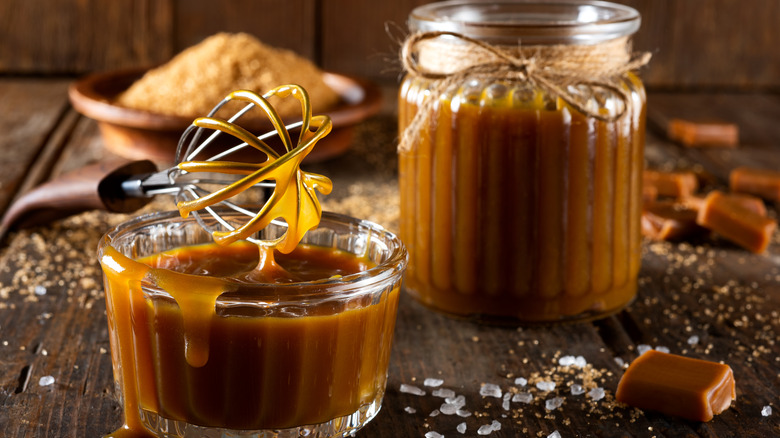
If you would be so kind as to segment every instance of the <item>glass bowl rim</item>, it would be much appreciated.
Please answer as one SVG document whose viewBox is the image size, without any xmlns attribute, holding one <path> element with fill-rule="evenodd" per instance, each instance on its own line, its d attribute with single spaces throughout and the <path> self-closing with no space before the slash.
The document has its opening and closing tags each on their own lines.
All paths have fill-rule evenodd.
<svg viewBox="0 0 780 438">
<path fill-rule="evenodd" d="M 388 258 L 370 269 L 336 278 L 293 283 L 262 283 L 248 284 L 235 281 L 228 282 L 248 291 L 275 290 L 283 291 L 278 294 L 269 294 L 262 297 L 253 297 L 231 298 L 229 289 L 216 300 L 218 305 L 263 303 L 269 307 L 275 307 L 287 305 L 309 305 L 334 299 L 341 300 L 376 292 L 376 285 L 386 283 L 388 287 L 400 280 L 408 262 L 408 253 L 404 244 L 396 234 L 373 222 L 342 214 L 324 211 L 320 224 L 324 225 L 328 223 L 341 224 L 357 229 L 367 229 L 371 240 L 379 236 L 390 253 Z M 97 250 L 98 260 L 102 257 L 104 249 L 120 236 L 135 229 L 172 222 L 195 222 L 194 217 L 182 218 L 177 210 L 152 212 L 134 217 L 113 227 L 104 234 L 99 241 Z M 144 293 L 161 295 L 172 298 L 167 292 L 144 279 L 142 283 Z M 296 293 L 290 295 L 282 300 L 279 296 L 284 296 L 283 289 L 296 289 Z M 217 208 L 218 213 L 229 216 L 234 210 Z M 395 275 L 399 279 L 391 281 Z"/>
</svg>

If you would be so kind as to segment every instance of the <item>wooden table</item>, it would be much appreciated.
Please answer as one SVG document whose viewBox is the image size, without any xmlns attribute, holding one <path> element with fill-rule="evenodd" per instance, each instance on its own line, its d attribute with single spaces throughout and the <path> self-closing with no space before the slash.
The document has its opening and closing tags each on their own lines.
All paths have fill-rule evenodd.
<svg viewBox="0 0 780 438">
<path fill-rule="evenodd" d="M 358 436 L 367 437 L 422 437 L 432 430 L 447 437 L 460 436 L 458 424 L 466 424 L 465 436 L 477 436 L 481 425 L 501 424 L 489 437 L 547 437 L 556 430 L 564 437 L 780 437 L 780 244 L 776 235 L 767 255 L 753 255 L 719 239 L 677 244 L 645 242 L 638 298 L 623 312 L 594 323 L 532 328 L 500 328 L 456 320 L 431 312 L 404 295 L 400 306 L 388 386 L 382 411 Z M 109 226 L 126 218 L 100 213 L 87 213 L 49 225 L 11 233 L 0 248 L 0 437 L 97 437 L 121 425 L 121 411 L 115 399 L 100 270 L 95 258 L 96 241 Z M 22 191 L 51 177 L 106 156 L 95 123 L 76 114 L 66 101 L 67 80 L 3 78 L 0 83 L 0 212 Z M 653 117 L 693 114 L 718 117 L 739 123 L 743 144 L 737 149 L 683 149 L 648 130 L 647 165 L 662 168 L 693 168 L 709 176 L 712 186 L 723 186 L 730 169 L 741 164 L 780 169 L 780 96 L 759 94 L 691 95 L 651 93 L 649 103 Z M 737 379 L 737 399 L 731 408 L 708 423 L 696 423 L 615 404 L 614 394 L 624 366 L 636 357 L 640 345 L 668 348 L 671 352 L 730 364 Z M 397 211 L 394 141 L 395 125 L 390 100 L 389 111 L 362 124 L 350 153 L 310 169 L 330 174 L 337 187 L 326 207 L 379 220 L 394 229 Z M 433 392 L 446 388 L 465 397 L 462 416 L 439 413 L 444 400 Z M 571 384 L 604 389 L 604 397 L 596 401 L 590 394 L 571 395 Z M 585 368 L 560 365 L 564 356 L 583 356 Z M 531 393 L 531 403 L 504 401 L 505 394 Z M 487 383 L 499 386 L 501 398 L 479 395 Z M 554 381 L 557 387 L 549 393 L 536 388 L 537 381 Z M 553 410 L 546 409 L 547 402 L 559 396 L 563 404 Z M 426 379 L 442 379 L 441 387 L 426 386 Z M 425 392 L 425 396 L 410 394 L 408 384 Z M 765 405 L 774 409 L 770 416 L 761 415 Z M 518 377 L 530 382 L 522 388 Z"/>
</svg>

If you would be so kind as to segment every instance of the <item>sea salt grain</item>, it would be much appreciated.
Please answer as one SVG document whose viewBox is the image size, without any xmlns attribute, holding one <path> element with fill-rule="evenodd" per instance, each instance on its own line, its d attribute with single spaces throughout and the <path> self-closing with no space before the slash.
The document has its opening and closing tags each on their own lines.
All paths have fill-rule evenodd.
<svg viewBox="0 0 780 438">
<path fill-rule="evenodd" d="M 426 432 L 425 437 L 426 438 L 444 438 L 444 435 L 434 431 L 428 431 L 430 432 Z"/>
<path fill-rule="evenodd" d="M 488 435 L 495 431 L 497 431 L 501 429 L 501 423 L 496 420 L 495 420 L 490 424 L 481 426 L 478 430 L 477 433 L 479 435 Z"/>
<path fill-rule="evenodd" d="M 664 353 L 670 353 L 670 349 L 668 347 L 662 346 L 656 346 L 655 350 Z"/>
<path fill-rule="evenodd" d="M 440 388 L 433 391 L 432 390 L 432 395 L 436 397 L 443 398 L 450 398 L 455 397 L 456 394 L 453 390 L 444 388 Z"/>
<path fill-rule="evenodd" d="M 444 382 L 444 381 L 440 379 L 430 378 L 426 378 L 424 381 L 424 386 L 431 387 L 436 387 L 441 386 Z"/>
<path fill-rule="evenodd" d="M 600 400 L 605 397 L 605 392 L 603 388 L 598 387 L 592 389 L 588 392 L 588 396 L 592 398 L 595 402 L 596 401 Z"/>
<path fill-rule="evenodd" d="M 489 396 L 498 398 L 502 398 L 502 392 L 499 386 L 494 384 L 486 383 L 481 386 L 480 391 L 480 395 L 484 397 Z"/>
<path fill-rule="evenodd" d="M 583 356 L 579 356 L 575 357 L 575 356 L 568 355 L 560 358 L 558 362 L 559 366 L 573 366 L 578 368 L 582 368 L 586 366 L 587 362 Z"/>
<path fill-rule="evenodd" d="M 47 291 L 47 288 L 44 286 L 40 285 L 36 285 L 34 289 L 35 296 L 36 295 L 41 296 L 46 295 Z"/>
<path fill-rule="evenodd" d="M 509 393 L 505 393 L 503 397 L 502 403 L 502 407 L 503 409 L 508 411 L 510 408 L 510 400 L 513 394 Z"/>
<path fill-rule="evenodd" d="M 772 407 L 768 405 L 767 405 L 763 407 L 761 411 L 762 416 L 763 416 L 767 417 L 772 415 Z"/>
<path fill-rule="evenodd" d="M 470 417 L 472 414 L 470 411 L 462 409 L 459 409 L 456 413 L 457 416 L 464 418 Z"/>
<path fill-rule="evenodd" d="M 48 386 L 54 383 L 55 381 L 54 377 L 49 375 L 48 376 L 44 376 L 39 379 L 39 385 L 42 386 Z"/>
<path fill-rule="evenodd" d="M 555 431 L 548 435 L 547 438 L 561 438 L 561 434 L 556 430 Z"/>
<path fill-rule="evenodd" d="M 555 382 L 549 381 L 541 381 L 536 383 L 536 387 L 540 390 L 549 392 L 554 390 L 556 385 Z"/>
<path fill-rule="evenodd" d="M 525 387 L 527 384 L 527 379 L 526 379 L 522 377 L 519 377 L 515 379 L 514 384 L 519 386 L 521 387 Z"/>
<path fill-rule="evenodd" d="M 561 397 L 555 397 L 545 401 L 545 408 L 550 411 L 554 410 L 558 408 L 563 405 L 564 399 Z"/>
<path fill-rule="evenodd" d="M 581 394 L 585 393 L 585 389 L 579 384 L 572 384 L 570 390 L 572 395 L 581 395 Z"/>
<path fill-rule="evenodd" d="M 465 396 L 463 395 L 459 395 L 456 397 L 449 397 L 445 398 L 445 402 L 447 403 L 456 405 L 460 407 L 464 406 L 466 402 L 465 400 Z"/>
<path fill-rule="evenodd" d="M 423 396 L 427 393 L 426 392 L 419 388 L 415 386 L 401 383 L 399 390 L 401 393 L 405 393 L 419 396 Z"/>
<path fill-rule="evenodd" d="M 622 368 L 625 366 L 625 362 L 623 359 L 619 357 L 615 357 L 614 360 L 617 365 Z"/>
<path fill-rule="evenodd" d="M 699 337 L 695 335 L 693 335 L 688 338 L 687 343 L 692 346 L 698 344 L 699 340 Z"/>
<path fill-rule="evenodd" d="M 459 408 L 456 406 L 451 404 L 445 403 L 440 406 L 439 410 L 441 414 L 448 415 L 455 415 Z"/>
<path fill-rule="evenodd" d="M 637 351 L 640 356 L 648 351 L 652 350 L 652 346 L 645 344 L 639 344 L 637 347 Z"/>
<path fill-rule="evenodd" d="M 525 392 L 521 392 L 513 395 L 511 402 L 519 402 L 528 404 L 532 402 L 533 400 L 533 395 L 530 393 Z"/>
<path fill-rule="evenodd" d="M 408 407 L 405 407 L 404 411 L 410 414 L 413 414 L 417 412 L 415 408 L 407 406 Z"/>
<path fill-rule="evenodd" d="M 456 430 L 460 433 L 463 434 L 466 432 L 467 428 L 467 426 L 465 422 L 462 422 L 456 426 Z"/>
</svg>

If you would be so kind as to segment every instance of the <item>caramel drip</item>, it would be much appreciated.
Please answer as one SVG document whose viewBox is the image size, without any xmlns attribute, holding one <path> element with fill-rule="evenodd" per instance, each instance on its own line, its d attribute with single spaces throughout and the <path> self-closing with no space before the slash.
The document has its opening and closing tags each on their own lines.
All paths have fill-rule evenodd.
<svg viewBox="0 0 780 438">
<path fill-rule="evenodd" d="M 178 169 L 188 172 L 212 172 L 244 176 L 235 182 L 199 199 L 179 202 L 177 206 L 184 218 L 191 212 L 228 200 L 262 181 L 275 180 L 274 192 L 255 216 L 242 226 L 230 231 L 217 231 L 212 234 L 218 244 L 228 244 L 248 237 L 266 227 L 274 219 L 283 218 L 289 229 L 279 238 L 260 241 L 260 245 L 274 248 L 284 253 L 289 253 L 295 248 L 307 231 L 318 225 L 322 211 L 316 192 L 327 194 L 332 190 L 332 182 L 325 176 L 300 170 L 300 164 L 316 143 L 330 132 L 333 124 L 328 116 L 321 115 L 312 117 L 309 97 L 303 88 L 293 85 L 285 85 L 276 88 L 261 96 L 249 91 L 242 90 L 231 93 L 227 98 L 252 103 L 264 111 L 282 140 L 286 153 L 280 156 L 267 144 L 245 129 L 233 123 L 211 117 L 199 118 L 192 122 L 195 126 L 212 129 L 230 134 L 266 155 L 268 159 L 262 163 L 244 163 L 225 161 L 186 161 L 179 164 Z M 275 95 L 282 98 L 293 97 L 301 102 L 303 119 L 300 134 L 295 145 L 281 118 L 266 99 Z"/>
</svg>

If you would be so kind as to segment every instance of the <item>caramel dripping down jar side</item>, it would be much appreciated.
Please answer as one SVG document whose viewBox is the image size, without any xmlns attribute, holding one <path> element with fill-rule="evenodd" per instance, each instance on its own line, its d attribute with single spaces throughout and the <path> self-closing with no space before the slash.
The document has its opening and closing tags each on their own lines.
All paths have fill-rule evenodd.
<svg viewBox="0 0 780 438">
<path fill-rule="evenodd" d="M 605 121 L 578 111 L 558 96 L 526 82 L 468 78 L 441 91 L 432 80 L 408 74 L 401 84 L 399 95 L 399 127 L 401 135 L 419 111 L 430 111 L 425 124 L 407 145 L 399 148 L 399 171 L 401 206 L 400 234 L 411 255 L 404 286 L 414 298 L 433 309 L 461 317 L 496 323 L 547 323 L 594 319 L 616 313 L 636 296 L 640 258 L 641 187 L 644 155 L 646 98 L 642 82 L 632 73 L 625 73 L 617 83 L 628 99 L 625 114 L 616 120 Z M 618 106 L 617 96 L 601 89 L 579 86 L 577 90 L 600 113 L 608 113 Z M 433 106 L 424 106 L 425 99 L 434 99 Z"/>
</svg>

